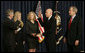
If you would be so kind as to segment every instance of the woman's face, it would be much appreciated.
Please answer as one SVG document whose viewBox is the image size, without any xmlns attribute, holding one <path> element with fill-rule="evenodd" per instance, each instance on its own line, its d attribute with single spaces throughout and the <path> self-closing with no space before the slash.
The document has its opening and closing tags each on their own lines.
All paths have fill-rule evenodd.
<svg viewBox="0 0 85 53">
<path fill-rule="evenodd" d="M 21 20 L 21 14 L 18 14 L 18 19 Z"/>
<path fill-rule="evenodd" d="M 30 19 L 33 20 L 34 18 L 34 14 L 32 12 L 30 15 Z"/>
</svg>

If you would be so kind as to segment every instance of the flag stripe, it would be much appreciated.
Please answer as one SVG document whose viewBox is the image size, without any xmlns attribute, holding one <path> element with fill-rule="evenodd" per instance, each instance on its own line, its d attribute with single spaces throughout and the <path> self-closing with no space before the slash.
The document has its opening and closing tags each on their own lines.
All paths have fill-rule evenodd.
<svg viewBox="0 0 85 53">
<path fill-rule="evenodd" d="M 42 14 L 41 7 L 41 3 L 42 2 L 38 1 L 37 7 L 36 10 L 37 17 L 39 12 L 40 10 Z M 38 16 L 36 20 L 37 21 L 38 21 L 39 28 L 41 33 L 44 33 L 44 26 L 43 28 L 38 20 Z M 43 21 L 43 14 L 41 17 L 42 23 Z"/>
</svg>

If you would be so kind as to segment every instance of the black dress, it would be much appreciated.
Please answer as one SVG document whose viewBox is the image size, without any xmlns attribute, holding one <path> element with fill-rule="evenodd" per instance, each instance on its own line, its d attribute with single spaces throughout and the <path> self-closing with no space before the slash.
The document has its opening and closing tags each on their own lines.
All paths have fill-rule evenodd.
<svg viewBox="0 0 85 53">
<path fill-rule="evenodd" d="M 25 27 L 26 31 L 27 44 L 30 50 L 31 49 L 35 49 L 38 45 L 37 46 L 38 40 L 38 38 L 33 36 L 33 35 L 30 34 L 34 33 L 38 34 L 40 32 L 39 29 L 37 21 L 34 21 L 34 24 L 28 20 L 27 22 L 26 20 L 26 29 Z"/>
<path fill-rule="evenodd" d="M 22 27 L 21 29 L 16 35 L 15 33 L 16 37 L 15 38 L 17 43 L 16 48 L 16 52 L 24 52 L 24 47 L 23 43 L 24 39 L 24 29 Z"/>
</svg>

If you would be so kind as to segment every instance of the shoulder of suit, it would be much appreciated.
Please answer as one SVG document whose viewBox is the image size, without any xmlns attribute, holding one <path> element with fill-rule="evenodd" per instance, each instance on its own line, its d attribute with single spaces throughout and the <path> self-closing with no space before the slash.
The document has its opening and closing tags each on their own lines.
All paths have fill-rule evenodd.
<svg viewBox="0 0 85 53">
<path fill-rule="evenodd" d="M 9 18 L 5 17 L 3 20 L 3 22 L 10 22 L 11 20 Z"/>
<path fill-rule="evenodd" d="M 51 19 L 56 20 L 54 16 L 52 16 Z"/>
<path fill-rule="evenodd" d="M 81 17 L 77 15 L 76 16 L 75 18 L 79 20 L 81 19 Z"/>
<path fill-rule="evenodd" d="M 11 20 L 9 18 L 5 17 L 4 20 Z"/>
</svg>

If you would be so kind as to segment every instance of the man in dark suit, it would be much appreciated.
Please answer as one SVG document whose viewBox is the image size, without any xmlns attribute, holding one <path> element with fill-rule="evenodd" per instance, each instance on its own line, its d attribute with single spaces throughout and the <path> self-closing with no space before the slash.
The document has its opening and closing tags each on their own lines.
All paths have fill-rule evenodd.
<svg viewBox="0 0 85 53">
<path fill-rule="evenodd" d="M 76 14 L 78 10 L 77 9 L 75 6 L 71 6 L 69 10 L 69 15 L 72 17 L 66 22 L 68 22 L 67 25 L 66 38 L 65 36 L 64 41 L 65 43 L 67 39 L 67 43 L 68 51 L 73 52 L 79 52 L 80 50 L 79 46 L 80 48 L 80 38 L 82 34 L 82 24 L 81 26 L 82 22 L 81 24 L 81 18 Z"/>
<path fill-rule="evenodd" d="M 56 41 L 55 37 L 56 25 L 56 21 L 53 15 L 53 13 L 52 9 L 48 8 L 50 9 L 47 9 L 45 14 L 46 16 L 46 18 L 43 23 L 42 20 L 40 18 L 38 19 L 41 25 L 44 26 L 45 30 L 45 33 L 42 34 L 45 36 L 46 46 L 48 52 L 56 52 Z M 40 15 L 39 17 L 41 17 Z"/>
<path fill-rule="evenodd" d="M 4 19 L 3 24 L 3 42 L 4 52 L 15 52 L 15 48 L 16 44 L 15 39 L 14 30 L 16 30 L 18 25 L 19 25 L 20 22 L 18 20 L 15 22 L 12 20 L 14 15 L 14 14 L 13 10 L 8 9 L 7 12 L 7 17 Z"/>
</svg>

